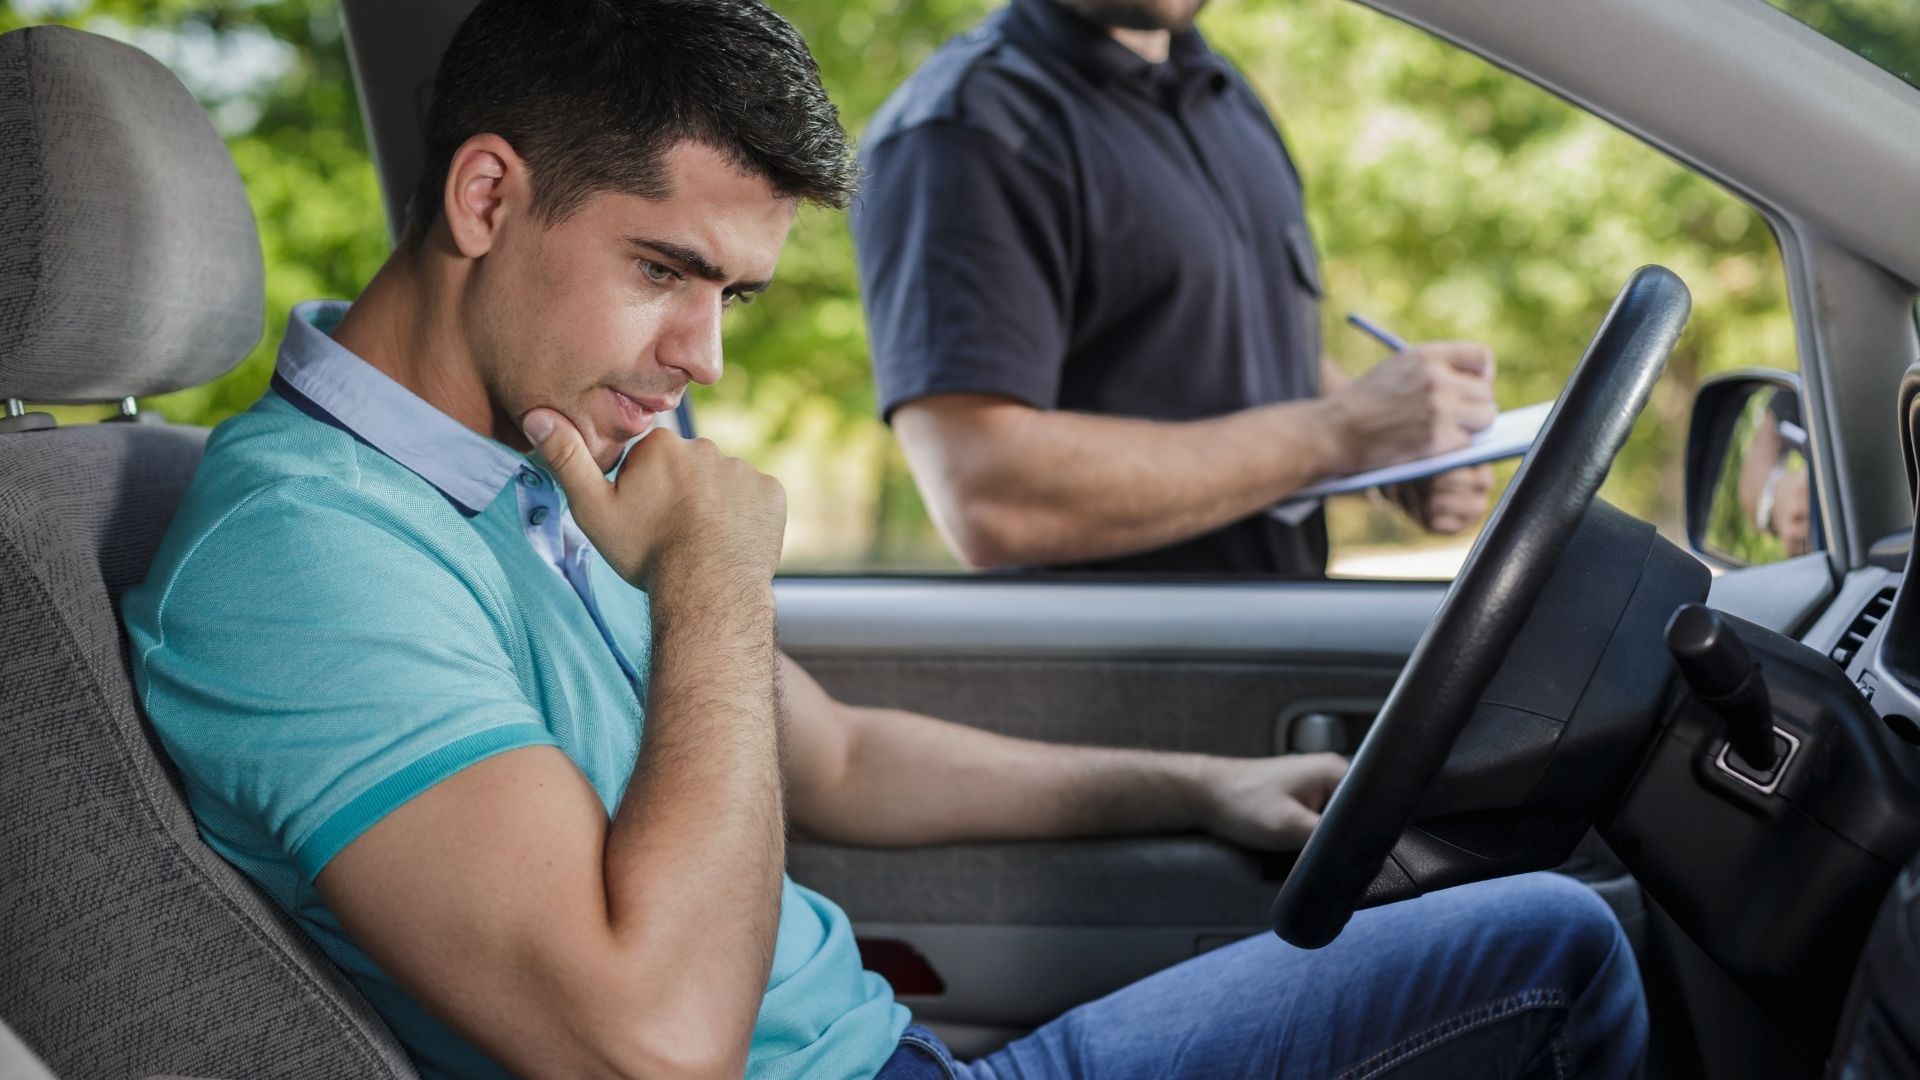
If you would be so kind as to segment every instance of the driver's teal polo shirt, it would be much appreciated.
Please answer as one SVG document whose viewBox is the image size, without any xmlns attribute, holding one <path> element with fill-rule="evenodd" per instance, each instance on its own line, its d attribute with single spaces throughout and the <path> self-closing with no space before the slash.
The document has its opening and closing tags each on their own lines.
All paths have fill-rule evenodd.
<svg viewBox="0 0 1920 1080">
<path fill-rule="evenodd" d="M 650 624 L 645 596 L 614 574 L 574 525 L 550 475 L 522 455 L 457 423 L 328 337 L 347 306 L 315 303 L 295 309 L 270 391 L 251 410 L 220 425 L 145 581 L 123 600 L 135 681 L 147 714 L 180 773 L 203 838 L 271 895 L 354 981 L 391 1026 L 425 1077 L 502 1077 L 502 1071 L 411 999 L 350 941 L 312 886 L 316 876 L 345 845 L 406 801 L 463 768 L 511 748 L 556 745 L 584 772 L 611 816 L 626 789 L 643 736 Z M 895 1048 L 908 1017 L 880 977 L 862 970 L 846 915 L 828 900 L 785 879 L 775 959 L 750 1050 L 749 1077 L 871 1077 Z"/>
</svg>

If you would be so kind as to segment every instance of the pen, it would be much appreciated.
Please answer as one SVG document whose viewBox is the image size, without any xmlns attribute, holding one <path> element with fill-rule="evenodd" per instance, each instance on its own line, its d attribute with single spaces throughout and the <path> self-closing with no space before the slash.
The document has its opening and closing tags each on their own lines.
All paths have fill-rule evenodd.
<svg viewBox="0 0 1920 1080">
<path fill-rule="evenodd" d="M 1360 331 L 1372 337 L 1395 352 L 1406 352 L 1410 347 L 1408 343 L 1390 331 L 1357 313 L 1350 312 L 1346 317 L 1346 321 Z"/>
</svg>

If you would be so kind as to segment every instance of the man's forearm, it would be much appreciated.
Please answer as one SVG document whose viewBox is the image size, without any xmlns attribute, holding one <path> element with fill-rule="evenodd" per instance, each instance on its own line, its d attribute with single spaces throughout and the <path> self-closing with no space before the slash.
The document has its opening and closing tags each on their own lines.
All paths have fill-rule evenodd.
<svg viewBox="0 0 1920 1080">
<path fill-rule="evenodd" d="M 1048 744 L 1005 736 L 904 711 L 840 706 L 846 731 L 846 763 L 840 783 L 795 807 L 796 822 L 818 839 L 871 847 L 1169 832 L 1200 827 L 1205 816 L 1203 774 L 1212 760 L 1199 755 Z"/>
<path fill-rule="evenodd" d="M 688 1022 L 735 1032 L 742 1054 L 765 987 L 777 932 L 785 840 L 780 771 L 780 709 L 770 583 L 730 582 L 710 575 L 692 576 L 656 587 L 653 598 L 655 632 L 645 731 L 635 771 L 612 823 L 605 852 L 609 915 L 616 935 L 655 955 L 678 952 L 701 974 L 702 1000 L 682 1002 Z"/>
<path fill-rule="evenodd" d="M 1037 410 L 1006 402 L 966 420 L 972 431 L 921 435 L 913 427 L 948 423 L 947 419 L 902 411 L 895 420 L 922 484 L 934 488 L 930 502 L 938 522 L 968 561 L 981 566 L 1072 562 L 1118 556 L 1165 546 L 1253 515 L 1304 486 L 1342 470 L 1346 454 L 1342 433 L 1321 400 L 1275 404 L 1198 422 L 1156 421 Z"/>
</svg>

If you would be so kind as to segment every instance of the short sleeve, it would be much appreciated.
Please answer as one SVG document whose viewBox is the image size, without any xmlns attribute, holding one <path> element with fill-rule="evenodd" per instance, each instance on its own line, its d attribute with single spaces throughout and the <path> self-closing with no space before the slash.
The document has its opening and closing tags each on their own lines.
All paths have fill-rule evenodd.
<svg viewBox="0 0 1920 1080">
<path fill-rule="evenodd" d="M 1039 408 L 1054 408 L 1070 338 L 1074 251 L 1069 179 L 1060 168 L 1014 148 L 995 134 L 942 119 L 890 135 L 867 153 L 864 189 L 851 215 L 878 396 L 883 417 L 910 400 L 939 393 L 988 393 L 1008 396 Z"/>
<path fill-rule="evenodd" d="M 203 824 L 226 823 L 272 840 L 310 881 L 351 840 L 411 798 L 473 763 L 507 750 L 555 741 L 519 683 L 505 600 L 483 580 L 483 543 L 474 535 L 471 550 L 422 534 L 343 483 L 284 481 L 250 497 L 207 531 L 163 576 L 129 597 L 126 611 L 136 678 L 148 716 L 183 777 Z"/>
</svg>

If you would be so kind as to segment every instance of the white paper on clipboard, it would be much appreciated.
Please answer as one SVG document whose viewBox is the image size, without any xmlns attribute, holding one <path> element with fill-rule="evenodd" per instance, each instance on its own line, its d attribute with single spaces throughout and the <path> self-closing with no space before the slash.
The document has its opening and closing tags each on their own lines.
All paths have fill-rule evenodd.
<svg viewBox="0 0 1920 1080">
<path fill-rule="evenodd" d="M 1356 492 L 1437 475 L 1454 469 L 1522 456 L 1530 449 L 1554 404 L 1550 401 L 1501 412 L 1490 427 L 1476 434 L 1467 447 L 1433 456 L 1318 482 L 1268 510 L 1269 517 L 1295 526 L 1312 514 L 1325 496 Z"/>
</svg>

